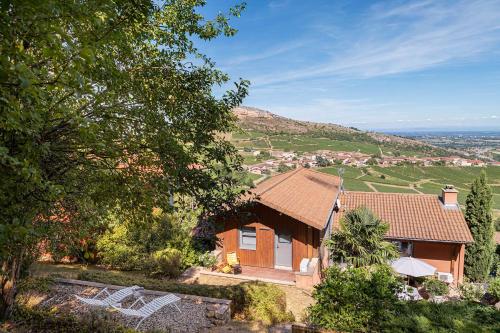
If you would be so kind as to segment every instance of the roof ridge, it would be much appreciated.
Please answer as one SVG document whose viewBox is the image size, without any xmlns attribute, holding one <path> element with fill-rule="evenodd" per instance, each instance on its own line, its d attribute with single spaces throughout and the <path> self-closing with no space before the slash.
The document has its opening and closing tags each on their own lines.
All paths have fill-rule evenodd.
<svg viewBox="0 0 500 333">
<path fill-rule="evenodd" d="M 298 168 L 296 169 L 291 171 L 290 174 L 285 177 L 281 180 L 277 182 L 271 186 L 260 193 L 258 195 L 260 196 L 265 193 L 274 188 L 278 185 L 280 184 L 303 169 L 304 168 Z"/>
<path fill-rule="evenodd" d="M 408 196 L 414 196 L 427 197 L 425 196 L 432 197 L 439 197 L 439 194 L 418 193 L 406 193 L 386 192 L 376 192 L 370 191 L 372 192 L 366 191 L 351 191 L 346 190 L 342 193 L 348 194 L 353 193 L 365 194 L 386 195 Z"/>
</svg>

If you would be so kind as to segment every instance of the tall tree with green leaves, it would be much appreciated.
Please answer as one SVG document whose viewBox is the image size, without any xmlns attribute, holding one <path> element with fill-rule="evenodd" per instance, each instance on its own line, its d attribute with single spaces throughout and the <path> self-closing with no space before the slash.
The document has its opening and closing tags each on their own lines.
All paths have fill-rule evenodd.
<svg viewBox="0 0 500 333">
<path fill-rule="evenodd" d="M 216 69 L 213 62 L 198 51 L 193 40 L 209 41 L 220 35 L 232 36 L 237 31 L 229 25 L 230 18 L 239 15 L 244 6 L 237 5 L 211 19 L 205 19 L 199 10 L 206 4 L 203 0 L 174 0 L 60 1 L 46 0 L 34 1 L 14 0 L 0 2 L 0 306 L 0 317 L 7 317 L 12 309 L 16 293 L 16 284 L 26 259 L 33 256 L 36 245 L 56 234 L 62 225 L 67 229 L 80 230 L 98 222 L 105 211 L 119 207 L 123 214 L 133 215 L 137 219 L 147 219 L 153 207 L 169 210 L 168 198 L 170 193 L 194 197 L 207 214 L 234 201 L 238 195 L 232 171 L 240 169 L 241 160 L 236 150 L 221 134 L 230 130 L 236 125 L 232 110 L 247 94 L 248 81 L 241 80 L 221 97 L 216 97 L 213 90 L 227 83 L 228 76 Z"/>
<path fill-rule="evenodd" d="M 475 242 L 466 246 L 465 260 L 464 270 L 467 277 L 473 281 L 479 282 L 485 280 L 489 274 L 493 259 L 495 248 L 493 237 L 495 229 L 491 209 L 492 195 L 491 190 L 487 183 L 486 173 L 482 171 L 479 177 L 474 180 L 471 186 L 471 189 L 466 199 L 465 218 L 472 235 Z"/>
<path fill-rule="evenodd" d="M 370 210 L 365 207 L 359 207 L 346 213 L 340 221 L 340 228 L 332 233 L 331 238 L 327 241 L 327 245 L 330 251 L 330 257 L 334 262 L 343 263 L 356 267 L 361 267 L 376 264 L 386 264 L 388 260 L 397 258 L 399 255 L 394 244 L 384 239 L 385 235 L 389 228 L 389 224 L 385 223 Z"/>
</svg>

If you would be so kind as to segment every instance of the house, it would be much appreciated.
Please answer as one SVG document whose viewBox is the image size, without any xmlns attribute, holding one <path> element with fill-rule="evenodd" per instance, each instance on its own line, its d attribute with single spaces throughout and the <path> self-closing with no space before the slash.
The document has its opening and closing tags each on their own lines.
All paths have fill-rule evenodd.
<svg viewBox="0 0 500 333">
<path fill-rule="evenodd" d="M 445 277 L 452 277 L 452 281 L 461 283 L 463 279 L 465 244 L 474 242 L 457 201 L 458 191 L 453 188 L 444 188 L 440 197 L 436 195 L 420 194 L 387 193 L 363 192 L 342 192 L 339 197 L 340 206 L 338 212 L 334 217 L 334 228 L 338 228 L 339 222 L 345 212 L 363 206 L 368 208 L 389 225 L 389 230 L 385 237 L 397 244 L 402 256 L 412 256 L 422 260 L 437 268 L 438 273 Z M 446 279 L 451 282 L 450 278 Z"/>
<path fill-rule="evenodd" d="M 395 242 L 401 250 L 401 255 L 410 255 L 423 260 L 434 266 L 446 277 L 451 277 L 455 283 L 463 281 L 464 254 L 465 244 L 472 242 L 472 237 L 457 202 L 457 191 L 452 188 L 444 188 L 441 197 L 437 195 L 403 194 L 341 191 L 342 181 L 339 177 L 304 168 L 299 168 L 271 178 L 259 184 L 253 191 L 255 197 L 243 215 L 230 218 L 223 221 L 219 235 L 221 253 L 236 252 L 243 266 L 291 272 L 297 286 L 307 288 L 319 282 L 320 270 L 329 265 L 328 252 L 323 243 L 339 225 L 339 221 L 346 211 L 362 206 L 368 207 L 384 221 L 391 225 L 386 238 Z"/>
<path fill-rule="evenodd" d="M 235 251 L 240 259 L 242 266 L 249 266 L 289 271 L 294 274 L 293 280 L 300 286 L 302 280 L 308 280 L 304 283 L 311 285 L 319 281 L 319 265 L 312 266 L 308 265 L 310 258 L 315 264 L 319 256 L 320 242 L 324 237 L 325 229 L 332 217 L 336 200 L 340 191 L 340 178 L 306 168 L 299 168 L 271 178 L 259 184 L 253 191 L 256 196 L 247 216 L 230 218 L 225 220 L 218 236 L 223 254 Z"/>
</svg>

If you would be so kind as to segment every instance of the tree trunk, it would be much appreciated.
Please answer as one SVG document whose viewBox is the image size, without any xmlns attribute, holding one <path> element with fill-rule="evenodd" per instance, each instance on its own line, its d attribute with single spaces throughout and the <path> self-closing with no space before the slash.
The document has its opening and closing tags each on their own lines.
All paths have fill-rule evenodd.
<svg viewBox="0 0 500 333">
<path fill-rule="evenodd" d="M 14 306 L 15 298 L 17 294 L 17 282 L 20 275 L 21 266 L 22 262 L 22 255 L 20 252 L 17 256 L 12 256 L 6 260 L 2 264 L 2 269 L 0 277 L 0 319 L 7 319 L 11 314 Z"/>
</svg>

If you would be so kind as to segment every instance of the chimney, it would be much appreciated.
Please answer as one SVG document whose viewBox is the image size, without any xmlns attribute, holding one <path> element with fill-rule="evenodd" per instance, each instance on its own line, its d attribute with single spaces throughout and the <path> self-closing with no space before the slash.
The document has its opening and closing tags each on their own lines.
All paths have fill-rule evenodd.
<svg viewBox="0 0 500 333">
<path fill-rule="evenodd" d="M 444 205 L 447 206 L 456 206 L 458 203 L 458 192 L 454 187 L 453 185 L 445 185 L 442 189 L 442 194 L 441 199 Z"/>
</svg>

